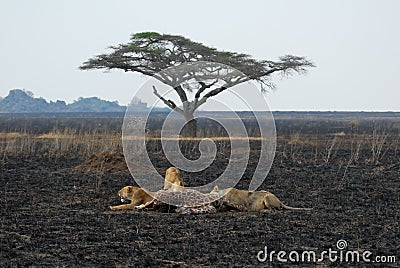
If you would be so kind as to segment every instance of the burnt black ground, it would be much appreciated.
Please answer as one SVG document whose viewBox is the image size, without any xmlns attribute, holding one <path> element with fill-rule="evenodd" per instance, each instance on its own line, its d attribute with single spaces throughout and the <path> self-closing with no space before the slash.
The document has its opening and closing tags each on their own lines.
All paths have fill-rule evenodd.
<svg viewBox="0 0 400 268">
<path fill-rule="evenodd" d="M 318 165 L 295 163 L 277 158 L 269 175 L 261 188 L 273 192 L 288 205 L 300 207 L 313 207 L 314 211 L 280 211 L 272 213 L 226 212 L 214 214 L 188 216 L 150 211 L 116 212 L 108 210 L 108 206 L 118 204 L 117 190 L 122 186 L 134 183 L 129 175 L 102 175 L 77 173 L 70 170 L 84 159 L 72 158 L 49 159 L 40 157 L 22 158 L 9 158 L 1 165 L 0 182 L 0 267 L 48 266 L 52 267 L 75 266 L 107 267 L 188 266 L 248 266 L 267 265 L 272 263 L 259 263 L 256 256 L 266 246 L 271 250 L 299 251 L 314 250 L 319 253 L 330 248 L 336 250 L 336 242 L 341 239 L 347 240 L 349 250 L 371 251 L 374 255 L 394 255 L 397 263 L 391 264 L 394 268 L 399 264 L 400 240 L 399 224 L 400 220 L 400 170 L 398 156 L 388 155 L 392 158 L 378 166 L 365 164 L 349 166 L 345 174 L 343 165 L 334 164 Z M 325 259 L 322 264 L 337 266 L 346 264 L 332 263 Z M 308 263 L 296 263 L 301 267 Z M 274 265 L 280 264 L 275 260 Z"/>
</svg>

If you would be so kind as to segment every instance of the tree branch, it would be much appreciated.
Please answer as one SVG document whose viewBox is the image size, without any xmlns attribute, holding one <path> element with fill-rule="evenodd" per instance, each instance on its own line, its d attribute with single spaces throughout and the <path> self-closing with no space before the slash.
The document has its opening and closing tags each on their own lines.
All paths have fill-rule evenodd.
<svg viewBox="0 0 400 268">
<path fill-rule="evenodd" d="M 179 86 L 174 87 L 175 92 L 176 91 L 180 98 L 182 102 L 183 103 L 187 102 L 187 96 L 184 90 L 181 86 L 182 85 L 177 85 Z"/>
<path fill-rule="evenodd" d="M 211 91 L 205 95 L 203 96 L 206 98 L 208 98 L 216 95 L 228 88 L 229 87 L 224 86 L 217 88 Z M 232 86 L 228 86 L 230 87 Z"/>
<path fill-rule="evenodd" d="M 202 93 L 207 89 L 211 87 L 217 83 L 218 81 L 218 80 L 217 78 L 214 82 L 208 85 L 207 85 L 203 82 L 199 82 L 200 86 L 201 85 L 200 89 L 196 92 L 195 97 L 195 99 L 198 99 L 199 98 L 201 93 Z"/>
<path fill-rule="evenodd" d="M 196 102 L 196 106 L 195 104 L 194 109 L 196 109 L 207 101 L 208 98 L 216 95 L 227 89 L 228 87 L 223 86 L 218 88 L 217 88 L 211 91 L 202 97 L 200 101 Z"/>
<path fill-rule="evenodd" d="M 250 79 L 252 79 L 256 80 L 262 77 L 268 76 L 269 75 L 275 72 L 279 71 L 283 71 L 287 68 L 281 67 L 279 68 L 273 68 L 261 74 L 258 74 L 255 76 L 250 77 Z"/>
<path fill-rule="evenodd" d="M 218 82 L 218 79 L 215 80 L 215 81 L 210 84 L 207 85 L 203 82 L 198 82 L 201 86 L 198 90 L 195 95 L 195 98 L 191 107 L 192 111 L 191 111 L 192 113 L 202 104 L 206 101 L 206 99 L 200 104 L 199 105 L 199 100 L 200 96 L 206 89 L 210 88 Z"/>
<path fill-rule="evenodd" d="M 183 110 L 176 106 L 176 105 L 173 101 L 169 99 L 170 100 L 167 100 L 160 95 L 157 91 L 155 86 L 153 84 L 153 91 L 154 95 L 155 95 L 169 107 L 173 110 L 178 112 L 179 113 L 183 114 Z"/>
</svg>

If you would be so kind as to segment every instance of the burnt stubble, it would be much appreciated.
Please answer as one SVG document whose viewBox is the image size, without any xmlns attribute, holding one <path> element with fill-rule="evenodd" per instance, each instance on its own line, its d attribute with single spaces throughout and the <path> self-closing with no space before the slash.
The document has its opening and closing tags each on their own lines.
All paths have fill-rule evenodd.
<svg viewBox="0 0 400 268">
<path fill-rule="evenodd" d="M 333 120 L 331 130 L 324 119 L 325 131 L 315 126 L 317 119 L 309 128 L 306 119 L 285 125 L 285 121 L 278 122 L 278 146 L 275 160 L 269 175 L 260 188 L 274 193 L 287 205 L 298 207 L 313 207 L 312 211 L 278 211 L 269 213 L 228 211 L 215 214 L 193 215 L 189 216 L 150 210 L 144 211 L 111 211 L 108 207 L 119 203 L 117 192 L 124 185 L 136 185 L 129 173 L 79 172 L 75 168 L 85 161 L 87 156 L 76 154 L 62 156 L 48 154 L 6 155 L 0 163 L 0 266 L 5 267 L 50 266 L 55 267 L 70 266 L 115 267 L 127 266 L 136 267 L 161 266 L 171 267 L 202 266 L 250 266 L 272 264 L 260 263 L 256 254 L 267 246 L 269 250 L 301 251 L 312 250 L 319 252 L 331 248 L 336 250 L 336 242 L 341 239 L 347 240 L 349 250 L 371 251 L 374 255 L 390 255 L 399 260 L 400 149 L 398 141 L 399 131 L 393 123 L 387 131 L 376 133 L 388 135 L 384 142 L 381 154 L 374 158 L 370 143 L 373 136 L 367 133 L 374 125 L 365 123 L 365 131 L 358 130 L 362 141 L 356 158 L 357 138 L 351 139 L 355 126 L 350 121 L 339 124 Z M 247 170 L 237 187 L 244 188 L 250 180 L 258 161 L 257 146 L 252 144 L 252 153 Z M 210 171 L 194 174 L 183 173 L 186 183 L 195 185 L 210 178 Z M 226 165 L 225 159 L 221 156 L 212 165 L 212 172 L 221 173 Z M 159 159 L 160 173 L 164 172 L 168 164 L 157 152 L 155 159 Z M 314 263 L 285 263 L 289 265 L 314 266 Z M 338 266 L 344 263 L 331 263 L 326 258 L 322 264 Z M 386 265 L 396 266 L 399 262 Z M 328 151 L 332 146 L 331 152 L 328 158 Z"/>
</svg>

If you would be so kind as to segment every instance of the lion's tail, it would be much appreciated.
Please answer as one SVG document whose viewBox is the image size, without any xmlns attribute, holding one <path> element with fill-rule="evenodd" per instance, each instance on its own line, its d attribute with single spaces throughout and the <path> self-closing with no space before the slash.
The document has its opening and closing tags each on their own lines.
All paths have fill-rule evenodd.
<svg viewBox="0 0 400 268">
<path fill-rule="evenodd" d="M 288 206 L 282 203 L 281 206 L 282 204 L 282 208 L 289 210 L 297 210 L 306 211 L 310 211 L 314 209 L 312 208 L 300 208 Z"/>
</svg>

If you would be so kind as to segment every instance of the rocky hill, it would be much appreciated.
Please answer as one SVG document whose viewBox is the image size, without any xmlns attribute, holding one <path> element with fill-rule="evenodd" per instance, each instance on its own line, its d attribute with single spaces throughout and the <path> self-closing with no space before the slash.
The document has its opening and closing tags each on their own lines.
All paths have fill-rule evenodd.
<svg viewBox="0 0 400 268">
<path fill-rule="evenodd" d="M 54 102 L 52 101 L 48 102 L 42 98 L 35 98 L 32 92 L 20 89 L 10 90 L 9 95 L 3 98 L 0 98 L 0 113 L 53 113 L 76 112 L 123 112 L 126 110 L 126 106 L 121 106 L 116 102 L 102 100 L 96 97 L 84 98 L 80 98 L 69 105 L 64 101 L 58 100 Z M 147 109 L 146 104 L 140 103 L 137 108 L 145 110 Z"/>
</svg>

